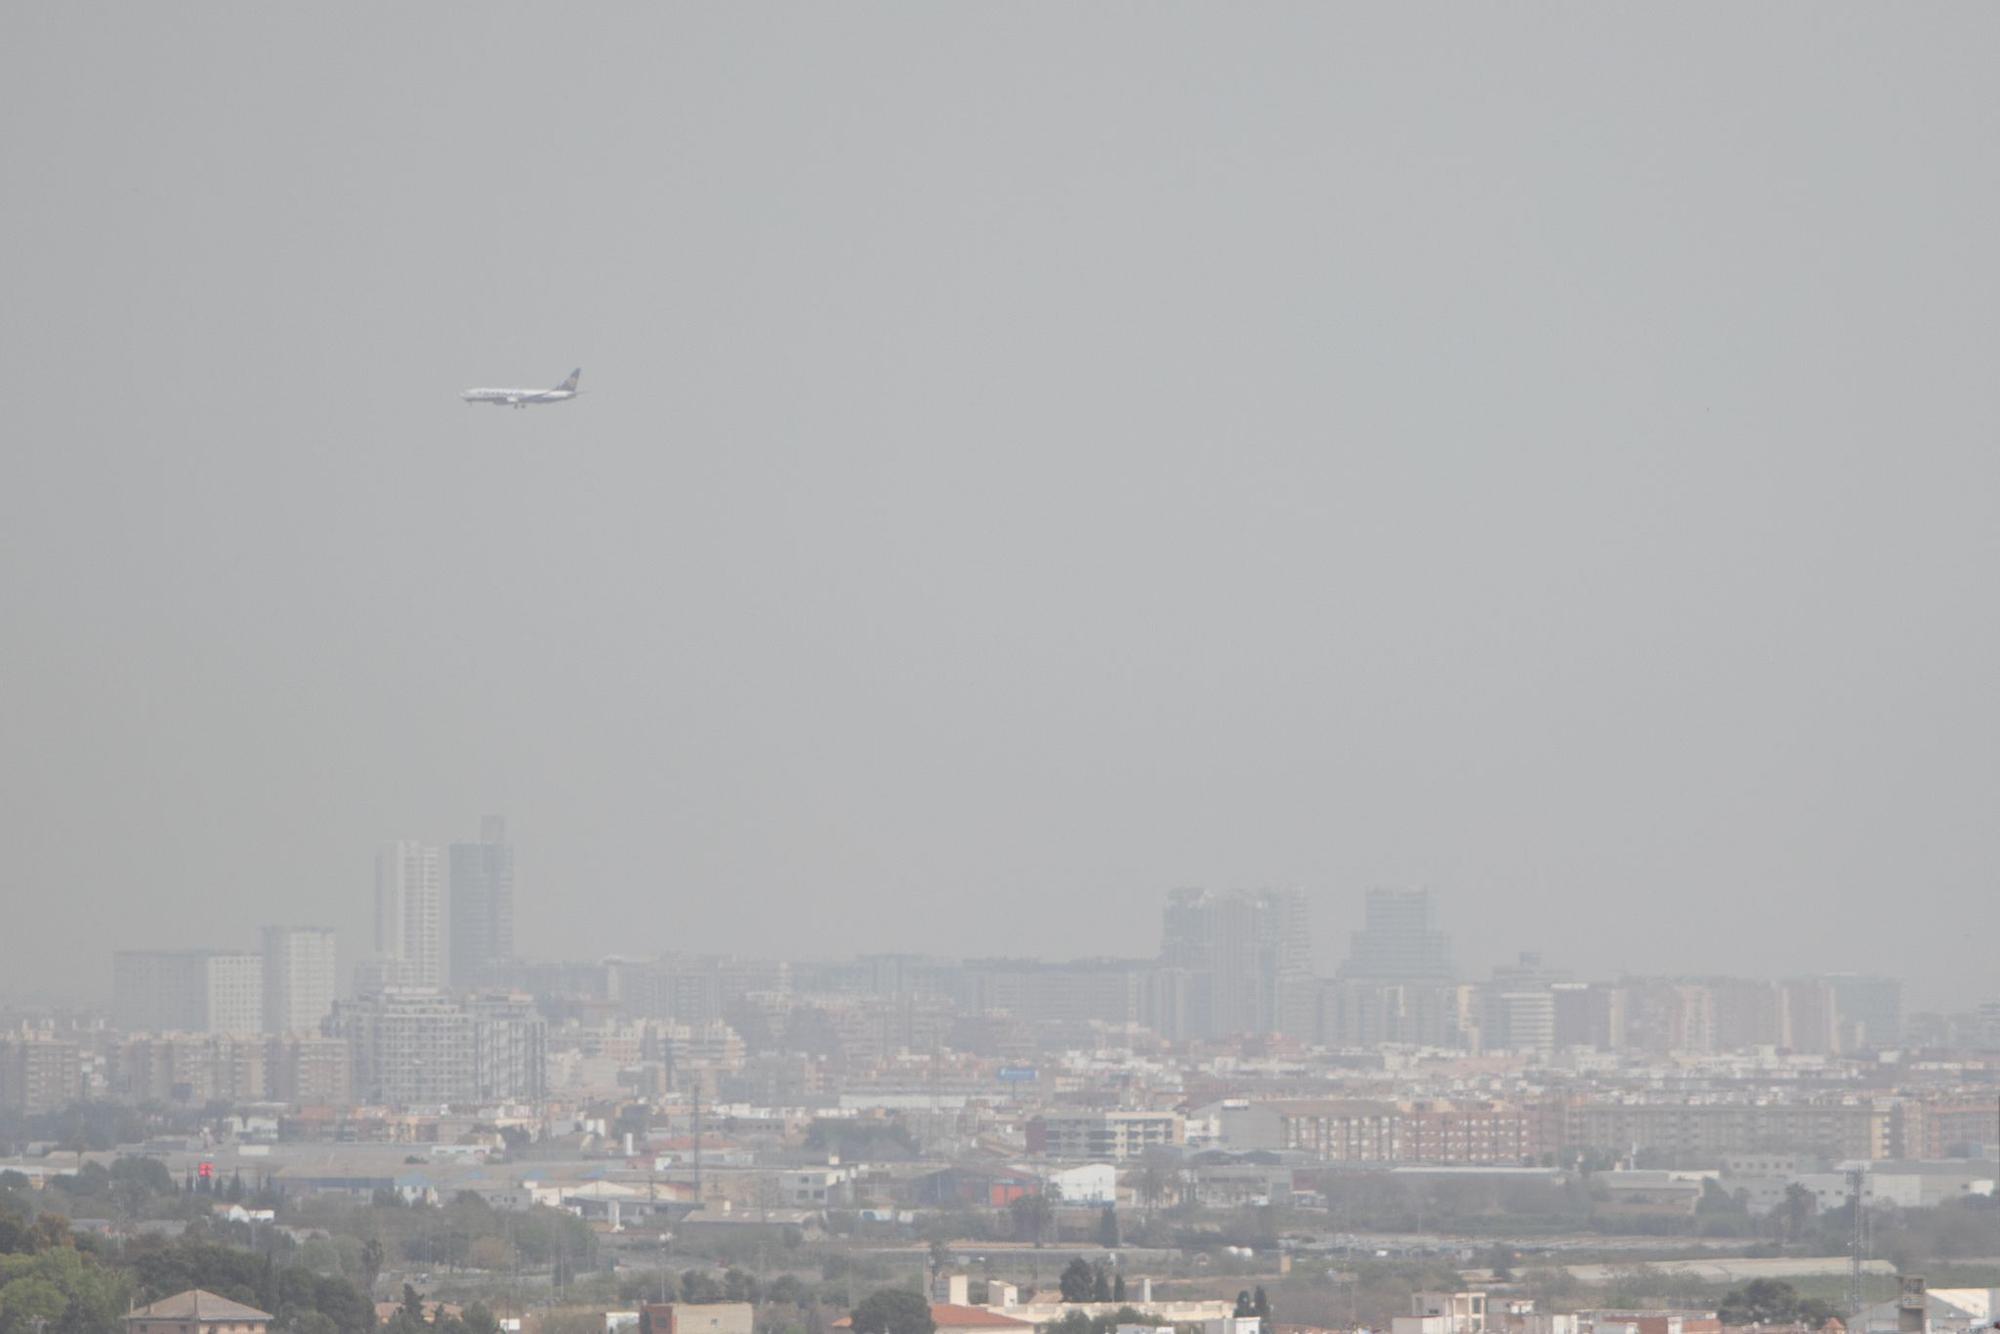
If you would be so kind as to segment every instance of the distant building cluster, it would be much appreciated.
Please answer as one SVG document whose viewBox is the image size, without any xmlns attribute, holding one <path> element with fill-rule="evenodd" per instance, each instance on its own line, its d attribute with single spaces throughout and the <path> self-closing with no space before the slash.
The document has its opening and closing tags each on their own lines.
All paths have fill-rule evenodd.
<svg viewBox="0 0 2000 1334">
<path fill-rule="evenodd" d="M 1133 1220 L 1279 1207 L 1314 1234 L 1425 1227 L 1427 1202 L 1530 1211 L 1532 1227 L 1590 1225 L 1613 1235 L 1789 1237 L 1814 1212 L 1929 1209 L 1994 1194 L 2000 1177 L 2000 1003 L 1953 1017 L 1905 1015 L 1898 980 L 1837 972 L 1773 979 L 1696 976 L 1578 978 L 1530 953 L 1476 981 L 1460 976 L 1431 895 L 1416 889 L 1374 890 L 1337 969 L 1315 968 L 1306 896 L 1295 890 L 1172 890 L 1161 905 L 1156 953 L 1070 960 L 894 954 L 802 961 L 682 952 L 562 962 L 516 956 L 514 856 L 502 822 L 489 818 L 474 843 L 393 843 L 376 859 L 374 948 L 340 988 L 331 933 L 315 927 L 265 927 L 256 950 L 121 951 L 110 1013 L 0 1013 L 0 1110 L 56 1127 L 79 1099 L 125 1103 L 159 1133 L 130 1148 L 185 1181 L 228 1179 L 260 1193 L 439 1202 L 474 1194 L 496 1210 L 563 1209 L 608 1238 L 738 1239 L 749 1247 L 821 1235 L 920 1236 L 982 1213 L 987 1247 L 1103 1242 Z M 1473 1291 L 1419 1293 L 1393 1334 L 1715 1334 L 1716 1314 L 1541 1313 L 1530 1302 Z M 936 1271 L 931 1310 L 939 1330 L 1043 1330 L 1074 1315 L 1114 1316 L 1121 1299 L 1061 1300 L 989 1277 L 975 1306 L 963 1276 Z M 1291 1334 L 1227 1297 L 1156 1301 L 1140 1279 L 1133 1297 L 1155 1322 L 1122 1333 Z M 741 1333 L 751 1309 L 648 1303 L 605 1327 Z M 47 1145 L 5 1162 L 33 1183 L 82 1167 Z"/>
<path fill-rule="evenodd" d="M 1001 1143 L 1049 1164 L 1138 1164 L 1161 1154 L 1275 1155 L 1285 1165 L 1549 1168 L 1604 1161 L 1673 1166 L 1776 1151 L 1831 1161 L 1935 1160 L 1994 1146 L 1988 1079 L 2000 1079 L 2000 1004 L 1962 1016 L 1905 1016 L 1899 980 L 1842 972 L 1774 980 L 1694 976 L 1579 979 L 1528 954 L 1481 981 L 1462 980 L 1428 892 L 1372 890 L 1341 965 L 1328 976 L 1315 970 L 1307 898 L 1299 890 L 1173 890 L 1164 900 L 1156 955 L 1072 960 L 892 955 L 815 962 L 681 953 L 581 961 L 528 961 L 515 954 L 515 858 L 502 819 L 489 817 L 474 842 L 394 842 L 376 858 L 374 947 L 341 992 L 332 931 L 312 926 L 266 926 L 256 949 L 121 950 L 109 1015 L 21 1015 L 0 1031 L 0 1108 L 49 1112 L 81 1099 L 275 1108 L 297 1125 L 444 1123 L 469 1111 L 551 1124 L 621 1099 L 680 1109 L 698 1101 L 750 1120 L 828 1115 L 885 1124 L 926 1145 Z M 1278 1187 L 1270 1171 L 1237 1163 L 1208 1189 L 1252 1195 Z"/>
</svg>

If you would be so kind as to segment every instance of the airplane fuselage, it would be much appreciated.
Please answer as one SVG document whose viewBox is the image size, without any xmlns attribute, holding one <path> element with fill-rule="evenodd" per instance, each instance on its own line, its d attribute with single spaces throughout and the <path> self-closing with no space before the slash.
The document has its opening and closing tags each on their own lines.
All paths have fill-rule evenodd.
<svg viewBox="0 0 2000 1334">
<path fill-rule="evenodd" d="M 577 396 L 580 367 L 556 387 L 545 389 L 515 388 L 474 388 L 461 392 L 461 401 L 523 408 L 532 405 L 567 401 Z"/>
<path fill-rule="evenodd" d="M 578 390 L 541 390 L 502 388 L 475 388 L 464 391 L 461 395 L 462 400 L 469 403 L 488 403 L 498 406 L 524 407 L 535 404 L 567 401 L 577 396 Z"/>
</svg>

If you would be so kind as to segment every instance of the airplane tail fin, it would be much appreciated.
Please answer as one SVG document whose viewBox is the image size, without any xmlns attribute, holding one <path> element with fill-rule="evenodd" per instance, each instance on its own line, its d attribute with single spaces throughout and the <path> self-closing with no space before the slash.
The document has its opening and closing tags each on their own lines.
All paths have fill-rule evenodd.
<svg viewBox="0 0 2000 1334">
<path fill-rule="evenodd" d="M 573 392 L 577 390 L 581 372 L 580 368 L 576 368 L 558 387 L 559 390 Z"/>
</svg>

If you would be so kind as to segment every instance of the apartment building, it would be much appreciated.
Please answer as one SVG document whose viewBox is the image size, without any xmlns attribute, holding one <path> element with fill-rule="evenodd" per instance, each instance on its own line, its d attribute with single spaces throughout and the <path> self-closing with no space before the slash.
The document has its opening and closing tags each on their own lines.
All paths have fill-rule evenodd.
<svg viewBox="0 0 2000 1334">
<path fill-rule="evenodd" d="M 38 1033 L 25 1033 L 0 1038 L 0 1109 L 28 1116 L 56 1111 L 83 1097 L 81 1050 L 76 1042 L 49 1037 Z"/>
<path fill-rule="evenodd" d="M 1139 1110 L 1050 1112 L 1030 1120 L 1026 1129 L 1029 1152 L 1057 1159 L 1101 1161 L 1120 1161 L 1140 1157 L 1148 1148 L 1183 1143 L 1185 1135 L 1183 1118 L 1175 1112 Z"/>
<path fill-rule="evenodd" d="M 1661 1152 L 1675 1165 L 1709 1165 L 1728 1155 L 1766 1150 L 1803 1152 L 1833 1159 L 1880 1159 L 1893 1151 L 1894 1110 L 1891 1102 L 1858 1099 L 1773 1102 L 1618 1102 L 1579 1100 L 1564 1107 L 1562 1138 L 1565 1151 L 1594 1150 L 1622 1153 L 1637 1147 Z"/>
<path fill-rule="evenodd" d="M 113 963 L 113 1020 L 116 1027 L 135 1032 L 220 1033 L 251 1036 L 263 1032 L 263 959 L 257 953 L 198 949 L 190 950 L 132 950 L 116 952 Z"/>
<path fill-rule="evenodd" d="M 352 1044 L 354 1091 L 359 1101 L 396 1106 L 430 1106 L 457 1103 L 537 1101 L 546 1094 L 546 1027 L 531 998 L 519 993 L 489 993 L 460 999 L 432 989 L 390 988 L 336 1007 L 335 1030 Z"/>
<path fill-rule="evenodd" d="M 265 1030 L 277 1034 L 317 1034 L 332 1010 L 338 987 L 335 934 L 331 929 L 320 927 L 267 926 L 262 929 L 262 1017 Z"/>
</svg>

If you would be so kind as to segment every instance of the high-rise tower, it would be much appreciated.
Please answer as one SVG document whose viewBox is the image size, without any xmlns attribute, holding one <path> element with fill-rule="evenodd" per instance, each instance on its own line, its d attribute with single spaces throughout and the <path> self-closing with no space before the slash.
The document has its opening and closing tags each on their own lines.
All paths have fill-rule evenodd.
<svg viewBox="0 0 2000 1334">
<path fill-rule="evenodd" d="M 375 945 L 380 964 L 378 980 L 385 985 L 411 987 L 440 987 L 444 984 L 443 883 L 439 848 L 413 840 L 401 840 L 384 848 L 377 858 Z"/>
<path fill-rule="evenodd" d="M 1366 1046 L 1390 1043 L 1430 1046 L 1463 1041 L 1465 1024 L 1454 988 L 1449 936 L 1434 927 L 1430 894 L 1424 890 L 1369 890 L 1364 927 L 1353 933 L 1350 951 L 1334 982 L 1321 995 L 1321 1040 L 1333 1045 Z"/>
<path fill-rule="evenodd" d="M 264 992 L 263 1019 L 266 1030 L 279 1034 L 318 1034 L 323 1020 L 330 1014 L 337 992 L 337 970 L 334 933 L 330 928 L 314 927 L 265 926 L 262 930 L 263 980 Z"/>
<path fill-rule="evenodd" d="M 1163 915 L 1162 964 L 1185 974 L 1190 988 L 1189 1028 L 1195 1033 L 1211 1037 L 1275 1033 L 1309 1035 L 1311 1023 L 1311 957 L 1308 903 L 1299 890 L 1235 891 L 1221 894 L 1183 888 L 1170 893 Z"/>
<path fill-rule="evenodd" d="M 480 841 L 452 844 L 449 856 L 450 902 L 450 981 L 455 987 L 490 985 L 496 965 L 514 958 L 514 852 L 507 840 L 505 817 L 489 815 L 482 820 Z"/>
<path fill-rule="evenodd" d="M 1450 982 L 1454 978 L 1449 935 L 1435 928 L 1429 891 L 1380 889 L 1367 892 L 1365 926 L 1353 934 L 1349 957 L 1339 971 L 1342 979 L 1399 982 Z"/>
</svg>

